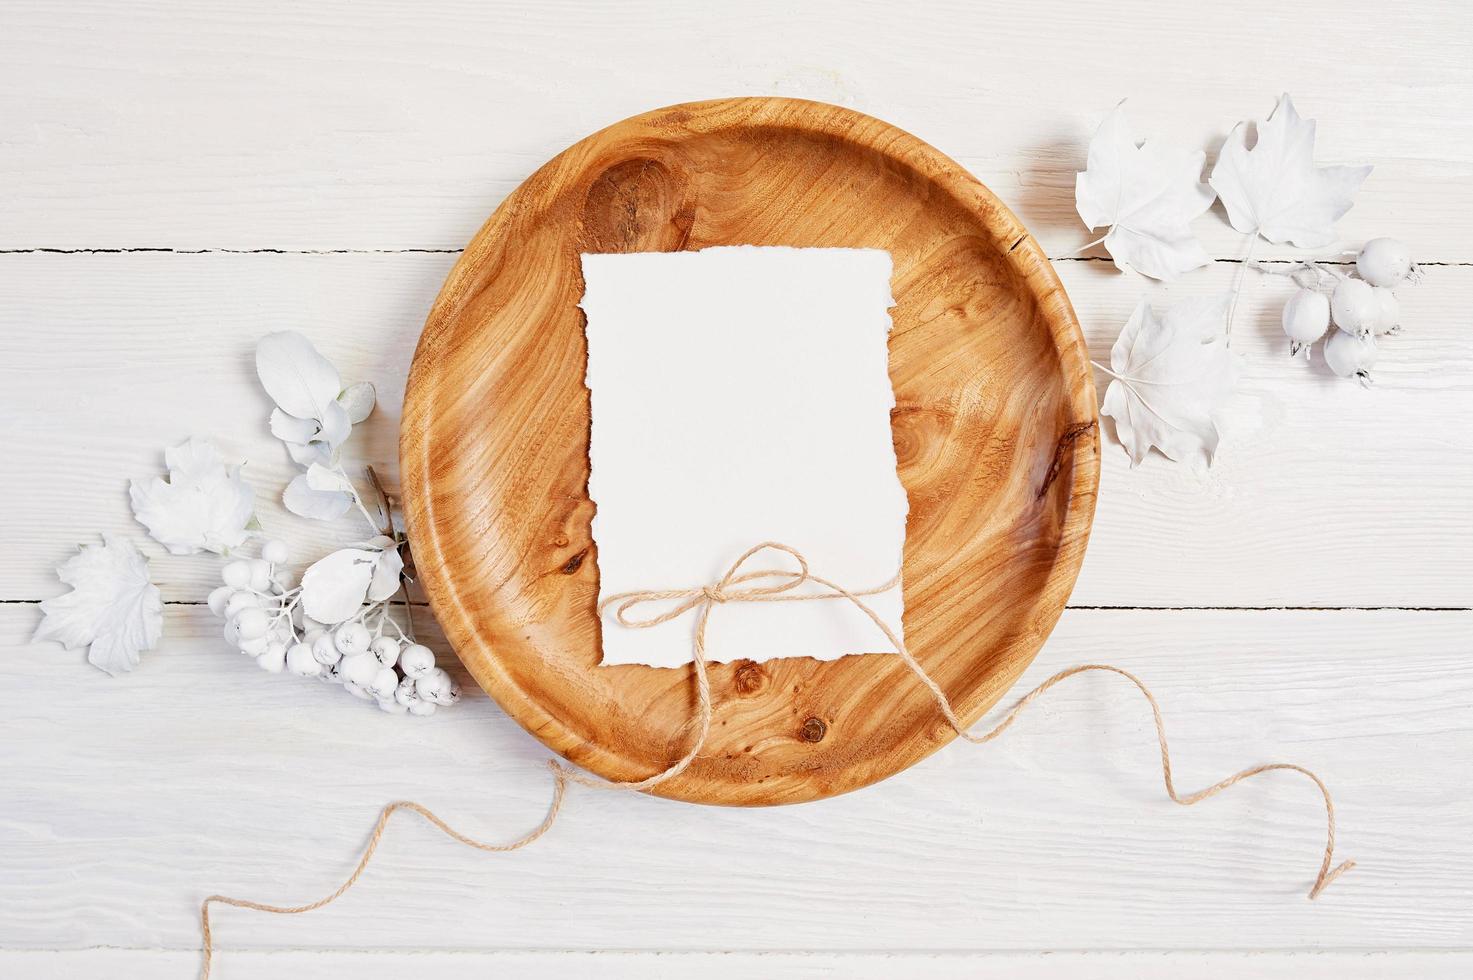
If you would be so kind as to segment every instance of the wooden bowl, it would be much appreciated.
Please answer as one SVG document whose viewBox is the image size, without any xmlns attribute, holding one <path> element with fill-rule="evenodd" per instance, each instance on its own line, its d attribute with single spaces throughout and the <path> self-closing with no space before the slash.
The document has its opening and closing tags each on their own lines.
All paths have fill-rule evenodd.
<svg viewBox="0 0 1473 980">
<path fill-rule="evenodd" d="M 692 738 L 695 697 L 692 668 L 600 667 L 596 550 L 590 537 L 589 409 L 579 253 L 665 251 L 735 244 L 880 248 L 894 256 L 894 328 L 890 338 L 894 444 L 910 507 L 904 556 L 905 632 L 909 645 L 967 721 L 975 720 L 1013 684 L 1038 651 L 1062 611 L 1083 557 L 1095 503 L 1099 463 L 1096 402 L 1086 346 L 1067 296 L 1041 249 L 1010 211 L 956 163 L 906 132 L 848 109 L 799 99 L 745 98 L 685 104 L 641 114 L 589 136 L 545 164 L 499 206 L 455 266 L 429 315 L 409 377 L 401 436 L 404 506 L 416 566 L 439 621 L 468 670 L 510 715 L 555 752 L 611 780 L 635 780 L 665 769 Z M 712 665 L 714 718 L 711 736 L 696 764 L 656 792 L 693 802 L 750 805 L 806 801 L 864 786 L 908 767 L 955 737 L 931 698 L 896 656 L 863 655 L 826 663 L 800 658 Z"/>
</svg>

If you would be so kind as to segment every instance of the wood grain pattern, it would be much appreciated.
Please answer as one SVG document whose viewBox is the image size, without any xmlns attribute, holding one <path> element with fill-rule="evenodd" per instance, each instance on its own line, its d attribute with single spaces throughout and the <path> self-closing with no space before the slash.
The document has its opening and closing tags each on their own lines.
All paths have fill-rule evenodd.
<svg viewBox="0 0 1473 980">
<path fill-rule="evenodd" d="M 597 555 L 588 531 L 594 505 L 587 498 L 589 416 L 578 253 L 677 250 L 731 244 L 884 248 L 895 260 L 891 374 L 898 402 L 892 418 L 899 470 L 910 504 L 905 553 L 906 633 L 912 649 L 968 720 L 996 701 L 1030 662 L 1065 604 L 1083 556 L 1098 481 L 1099 447 L 1093 384 L 1083 337 L 1064 291 L 1041 250 L 1007 209 L 957 165 L 910 135 L 847 109 L 799 100 L 739 99 L 676 106 L 628 119 L 580 142 L 545 165 L 503 203 L 457 263 L 430 315 L 410 372 L 401 433 L 401 469 L 410 536 L 435 613 L 471 673 L 519 722 L 562 755 L 613 780 L 638 779 L 664 768 L 684 750 L 693 713 L 692 671 L 598 666 Z M 896 658 L 854 657 L 824 664 L 800 658 L 713 668 L 714 730 L 698 763 L 658 792 L 696 802 L 742 804 L 793 802 L 840 793 L 889 776 L 953 738 L 930 698 Z"/>
<path fill-rule="evenodd" d="M 1149 713 L 1120 678 L 1086 674 L 1055 690 L 995 744 L 953 744 L 879 786 L 797 807 L 723 808 L 574 788 L 553 833 L 525 852 L 472 854 L 413 819 L 392 828 L 368 878 L 340 902 L 306 917 L 221 912 L 221 977 L 293 978 L 316 973 L 238 967 L 235 950 L 314 949 L 327 963 L 333 951 L 795 950 L 944 952 L 960 957 L 1026 950 L 1473 949 L 1467 882 L 1473 877 L 1473 799 L 1456 777 L 1473 754 L 1473 613 L 1069 610 L 1013 694 L 1067 665 L 1103 657 L 1141 675 L 1161 697 L 1181 786 L 1199 788 L 1247 763 L 1289 759 L 1321 771 L 1336 795 L 1340 848 L 1360 866 L 1313 903 L 1304 899 L 1323 841 L 1323 813 L 1312 787 L 1293 774 L 1270 775 L 1188 810 L 1165 800 Z M 387 799 L 418 799 L 482 839 L 510 839 L 538 823 L 550 798 L 547 751 L 472 685 L 461 704 L 410 724 L 322 684 L 265 672 L 223 645 L 218 622 L 204 606 L 169 606 L 163 642 L 128 677 L 110 678 L 86 666 L 82 653 L 29 642 L 38 614 L 34 606 L 0 604 L 0 684 L 10 707 L 0 714 L 0 935 L 8 948 L 197 950 L 197 900 L 212 890 L 284 902 L 307 901 L 337 885 Z M 608 975 L 579 960 L 546 973 L 560 978 Z M 534 970 L 481 971 L 467 958 L 462 977 L 542 976 Z M 443 640 L 430 628 L 424 639 L 457 670 Z M 390 960 L 362 980 L 407 974 Z M 1383 975 L 1422 977 L 1421 970 L 1388 966 Z M 755 964 L 739 976 L 786 976 Z M 890 977 L 930 976 L 898 965 Z M 72 978 L 114 975 L 78 967 Z M 159 966 L 150 976 L 191 976 Z"/>
<path fill-rule="evenodd" d="M 1104 112 L 1124 97 L 1140 135 L 1213 155 L 1235 121 L 1265 114 L 1283 89 L 1319 127 L 1316 151 L 1321 163 L 1374 163 L 1376 168 L 1338 229 L 1345 244 L 1388 233 L 1405 238 L 1422 260 L 1473 260 L 1473 236 L 1447 217 L 1448 203 L 1473 200 L 1472 15 L 1465 4 L 1343 0 L 1286 5 L 1276 0 L 1196 1 L 1178 17 L 1162 17 L 1158 0 L 1081 4 L 1075 0 L 890 2 L 746 0 L 740 4 L 501 0 L 367 4 L 357 0 L 313 0 L 310 8 L 277 3 L 142 0 L 126 4 L 7 3 L 0 14 L 0 117 L 9 122 L 0 163 L 0 246 L 336 249 L 458 248 L 534 167 L 587 132 L 645 108 L 732 93 L 799 96 L 847 105 L 895 124 L 945 150 L 1011 207 L 1052 256 L 1067 255 L 1092 238 L 1073 209 L 1074 176 Z M 1237 258 L 1245 245 L 1218 208 L 1191 226 L 1214 257 Z M 1258 243 L 1256 256 L 1295 254 L 1295 248 Z"/>
<path fill-rule="evenodd" d="M 866 953 L 804 952 L 784 953 L 579 951 L 497 952 L 430 950 L 230 951 L 227 976 L 292 977 L 301 980 L 345 980 L 412 975 L 418 980 L 453 980 L 491 976 L 597 978 L 601 980 L 683 980 L 695 975 L 707 980 L 746 980 L 754 976 L 810 980 L 882 980 L 922 976 L 932 980 L 1071 980 L 1083 976 L 1097 980 L 1237 980 L 1250 975 L 1256 980 L 1383 980 L 1390 975 L 1413 976 L 1421 980 L 1464 980 L 1473 969 L 1473 952 L 1412 952 L 1360 954 L 1313 952 L 1228 953 L 1080 952 L 961 954 L 910 952 Z M 35 980 L 73 980 L 81 975 L 112 980 L 154 980 L 161 975 L 186 976 L 198 966 L 196 952 L 107 948 L 72 952 L 40 951 L 0 951 L 0 974 Z"/>
</svg>

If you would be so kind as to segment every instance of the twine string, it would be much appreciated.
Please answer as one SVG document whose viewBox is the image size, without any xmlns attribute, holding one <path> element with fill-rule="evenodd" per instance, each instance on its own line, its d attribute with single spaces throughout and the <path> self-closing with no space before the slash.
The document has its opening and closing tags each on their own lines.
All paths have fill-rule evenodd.
<svg viewBox="0 0 1473 980">
<path fill-rule="evenodd" d="M 510 852 L 526 847 L 544 835 L 553 826 L 564 801 L 566 785 L 562 768 L 552 764 L 554 786 L 552 799 L 543 821 L 529 833 L 509 843 L 501 844 L 480 841 L 461 833 L 432 811 L 418 803 L 410 801 L 398 801 L 387 804 L 380 813 L 357 865 L 345 881 L 334 891 L 321 899 L 297 906 L 280 906 L 217 894 L 208 896 L 201 904 L 200 915 L 203 957 L 201 979 L 209 980 L 214 949 L 209 906 L 216 904 L 282 915 L 294 915 L 313 911 L 334 902 L 355 885 L 364 873 L 381 842 L 388 822 L 395 812 L 407 810 L 418 814 L 450 838 L 466 846 L 489 852 Z"/>
<path fill-rule="evenodd" d="M 601 617 L 612 607 L 614 619 L 625 628 L 648 629 L 696 612 L 692 649 L 697 692 L 696 736 L 687 751 L 670 766 L 642 780 L 614 782 L 589 775 L 548 760 L 554 779 L 553 796 L 544 820 L 529 833 L 507 844 L 484 843 L 463 834 L 426 807 L 411 801 L 396 801 L 383 807 L 355 869 L 335 891 L 316 901 L 296 906 L 280 906 L 215 894 L 201 904 L 202 964 L 201 980 L 209 979 L 214 948 L 209 906 L 217 904 L 283 915 L 305 914 L 334 902 L 359 881 L 377 850 L 390 817 L 399 810 L 414 811 L 454 841 L 485 852 L 507 852 L 524 848 L 548 833 L 560 812 L 568 782 L 601 789 L 646 792 L 687 771 L 698 757 L 709 736 L 713 713 L 705 640 L 711 609 L 727 603 L 845 600 L 871 620 L 914 675 L 927 688 L 948 724 L 964 739 L 975 744 L 991 742 L 1011 727 L 1023 710 L 1056 685 L 1084 672 L 1105 671 L 1128 679 L 1144 697 L 1152 710 L 1166 792 L 1171 801 L 1186 807 L 1209 798 L 1238 783 L 1264 773 L 1283 770 L 1302 774 L 1317 786 L 1326 808 L 1327 833 L 1321 866 L 1307 897 L 1312 900 L 1356 863 L 1349 859 L 1332 868 L 1335 844 L 1335 811 L 1330 791 L 1317 774 L 1294 763 L 1269 763 L 1241 770 L 1201 790 L 1183 795 L 1176 789 L 1163 717 L 1158 701 L 1139 678 L 1122 668 L 1101 664 L 1081 664 L 1056 673 L 1021 698 L 993 728 L 979 735 L 966 729 L 940 685 L 924 669 L 893 630 L 862 598 L 886 592 L 900 582 L 900 574 L 878 587 L 852 591 L 812 572 L 805 557 L 790 545 L 766 541 L 747 550 L 715 584 L 681 589 L 634 591 L 608 597 L 598 606 Z M 797 570 L 774 568 L 742 572 L 749 559 L 769 549 L 793 558 Z M 669 604 L 664 610 L 637 617 L 632 612 L 648 604 Z M 828 591 L 798 592 L 808 582 Z"/>
</svg>

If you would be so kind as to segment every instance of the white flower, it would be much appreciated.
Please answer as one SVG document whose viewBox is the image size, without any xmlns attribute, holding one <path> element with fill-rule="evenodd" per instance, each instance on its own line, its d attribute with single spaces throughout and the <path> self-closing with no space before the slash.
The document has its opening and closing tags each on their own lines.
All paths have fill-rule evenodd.
<svg viewBox="0 0 1473 980">
<path fill-rule="evenodd" d="M 129 540 L 103 534 L 103 545 L 83 545 L 79 553 L 57 567 L 59 580 L 73 587 L 70 593 L 41 602 L 43 618 L 35 634 L 35 640 L 57 640 L 69 649 L 89 645 L 89 662 L 111 675 L 129 671 L 138 664 L 140 651 L 154 648 L 161 636 L 163 606 L 159 589 L 150 583 L 148 563 Z"/>
<path fill-rule="evenodd" d="M 246 541 L 254 522 L 254 491 L 241 476 L 239 466 L 227 466 L 216 448 L 206 440 L 193 439 L 164 451 L 169 480 L 130 481 L 130 498 L 135 518 L 173 555 L 189 555 L 205 550 L 223 554 Z"/>
<path fill-rule="evenodd" d="M 293 460 L 305 468 L 314 462 L 335 466 L 339 447 L 349 436 L 352 425 L 362 421 L 371 413 L 375 399 L 374 387 L 365 381 L 344 390 L 337 370 L 302 334 L 292 331 L 270 333 L 257 344 L 256 361 L 258 376 L 267 393 L 277 405 L 269 417 L 272 434 L 285 443 Z"/>
</svg>

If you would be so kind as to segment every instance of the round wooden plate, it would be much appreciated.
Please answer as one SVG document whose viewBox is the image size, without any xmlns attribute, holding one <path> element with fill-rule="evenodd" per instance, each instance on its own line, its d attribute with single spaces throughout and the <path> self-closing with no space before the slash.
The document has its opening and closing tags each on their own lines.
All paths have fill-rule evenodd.
<svg viewBox="0 0 1473 980">
<path fill-rule="evenodd" d="M 469 671 L 509 714 L 556 753 L 611 780 L 637 780 L 667 767 L 690 744 L 695 703 L 693 670 L 600 665 L 596 559 L 587 486 L 589 423 L 580 252 L 670 251 L 736 244 L 881 248 L 893 255 L 894 327 L 890 339 L 894 442 L 910 508 L 904 556 L 905 637 L 968 722 L 994 704 L 1030 663 L 1063 609 L 1083 557 L 1095 503 L 1099 461 L 1096 401 L 1085 343 L 1068 299 L 1040 247 L 1005 206 L 956 163 L 902 130 L 847 109 L 798 99 L 744 98 L 678 105 L 633 117 L 582 140 L 544 165 L 500 205 L 456 264 L 430 314 L 410 371 L 401 435 L 404 504 L 416 567 L 441 625 Z M 895 656 L 863 655 L 827 662 L 796 658 L 712 666 L 713 732 L 696 764 L 656 792 L 694 802 L 753 805 L 810 800 L 854 789 L 899 772 L 955 737 L 928 694 Z"/>
</svg>

